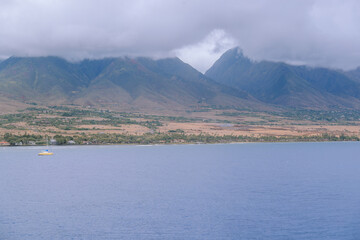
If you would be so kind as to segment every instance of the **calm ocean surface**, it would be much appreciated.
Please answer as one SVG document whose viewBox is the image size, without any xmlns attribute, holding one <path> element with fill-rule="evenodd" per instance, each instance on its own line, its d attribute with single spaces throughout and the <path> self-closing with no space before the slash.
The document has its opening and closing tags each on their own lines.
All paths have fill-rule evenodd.
<svg viewBox="0 0 360 240">
<path fill-rule="evenodd" d="M 208 145 L 128 146 L 91 146 L 53 147 L 54 156 L 42 157 L 36 155 L 42 148 L 32 147 L 0 148 L 0 240 L 8 240 L 105 239 L 205 239 L 272 239 L 277 240 L 300 239 L 309 240 L 332 239 L 337 240 L 360 239 L 360 143 L 349 142 L 345 143 L 283 143 Z"/>
</svg>

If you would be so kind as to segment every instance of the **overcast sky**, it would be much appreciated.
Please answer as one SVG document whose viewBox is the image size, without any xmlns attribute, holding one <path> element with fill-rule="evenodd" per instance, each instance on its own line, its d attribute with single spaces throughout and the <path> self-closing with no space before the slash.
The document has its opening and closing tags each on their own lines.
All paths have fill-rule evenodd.
<svg viewBox="0 0 360 240">
<path fill-rule="evenodd" d="M 166 57 L 177 56 L 204 73 L 225 50 L 239 45 L 247 56 L 257 60 L 263 59 L 281 61 L 296 64 L 304 64 L 349 69 L 360 66 L 360 0 L 352 0 L 212 0 L 80 0 L 0 0 L 0 57 L 5 58 L 11 56 L 36 56 L 57 55 L 72 60 L 78 60 L 84 58 L 100 58 L 108 56 L 137 56 Z"/>
</svg>

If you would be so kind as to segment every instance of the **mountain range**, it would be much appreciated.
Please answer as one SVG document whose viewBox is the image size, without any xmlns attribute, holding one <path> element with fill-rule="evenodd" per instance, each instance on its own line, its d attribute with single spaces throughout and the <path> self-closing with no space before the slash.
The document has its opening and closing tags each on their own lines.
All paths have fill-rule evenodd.
<svg viewBox="0 0 360 240">
<path fill-rule="evenodd" d="M 0 63 L 0 96 L 20 101 L 41 103 L 50 105 L 63 104 L 75 104 L 105 107 L 112 107 L 126 109 L 165 109 L 169 108 L 184 109 L 201 105 L 220 106 L 230 106 L 240 108 L 261 108 L 263 104 L 244 91 L 220 84 L 197 71 L 177 58 L 155 60 L 148 58 L 110 58 L 98 60 L 86 60 L 76 63 L 72 63 L 57 57 L 12 57 Z"/>
<path fill-rule="evenodd" d="M 207 76 L 225 85 L 244 90 L 262 102 L 282 106 L 301 108 L 326 109 L 342 108 L 359 109 L 360 105 L 360 69 L 347 72 L 319 67 L 295 66 L 280 62 L 262 61 L 254 61 L 245 56 L 239 48 L 234 48 L 224 53 L 205 74 Z"/>
<path fill-rule="evenodd" d="M 280 62 L 262 61 L 254 61 L 244 55 L 240 48 L 233 48 L 224 53 L 204 75 L 178 58 L 171 58 L 156 60 L 143 57 L 131 58 L 127 57 L 92 60 L 84 60 L 80 62 L 70 62 L 58 57 L 12 57 L 0 62 L 0 104 L 5 104 L 1 99 L 11 99 L 12 101 L 41 103 L 46 105 L 73 104 L 129 110 L 146 110 L 153 111 L 171 109 L 190 109 L 209 106 L 220 108 L 227 108 L 265 110 L 279 108 L 336 109 L 360 109 L 360 68 L 350 71 L 345 71 L 323 68 L 316 68 L 305 66 L 295 66 Z"/>
</svg>

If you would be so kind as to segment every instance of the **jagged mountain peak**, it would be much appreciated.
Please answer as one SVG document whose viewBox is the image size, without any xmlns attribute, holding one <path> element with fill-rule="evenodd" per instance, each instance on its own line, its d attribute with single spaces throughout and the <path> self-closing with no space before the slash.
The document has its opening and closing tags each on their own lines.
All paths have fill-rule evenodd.
<svg viewBox="0 0 360 240">
<path fill-rule="evenodd" d="M 243 50 L 239 47 L 235 47 L 233 48 L 228 50 L 221 56 L 219 60 L 224 59 L 228 60 L 243 61 L 251 61 L 251 59 L 245 55 Z"/>
<path fill-rule="evenodd" d="M 236 58 L 240 58 L 245 56 L 244 53 L 243 49 L 238 46 L 236 47 L 235 47 L 231 49 L 227 50 L 228 53 L 233 55 Z"/>
</svg>

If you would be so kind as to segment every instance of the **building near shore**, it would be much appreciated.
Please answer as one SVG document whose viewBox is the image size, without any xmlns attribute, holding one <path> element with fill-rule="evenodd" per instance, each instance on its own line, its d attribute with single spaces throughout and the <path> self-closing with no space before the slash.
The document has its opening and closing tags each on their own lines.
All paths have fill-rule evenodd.
<svg viewBox="0 0 360 240">
<path fill-rule="evenodd" d="M 1 141 L 0 144 L 0 146 L 10 146 L 10 143 L 5 141 Z"/>
</svg>

